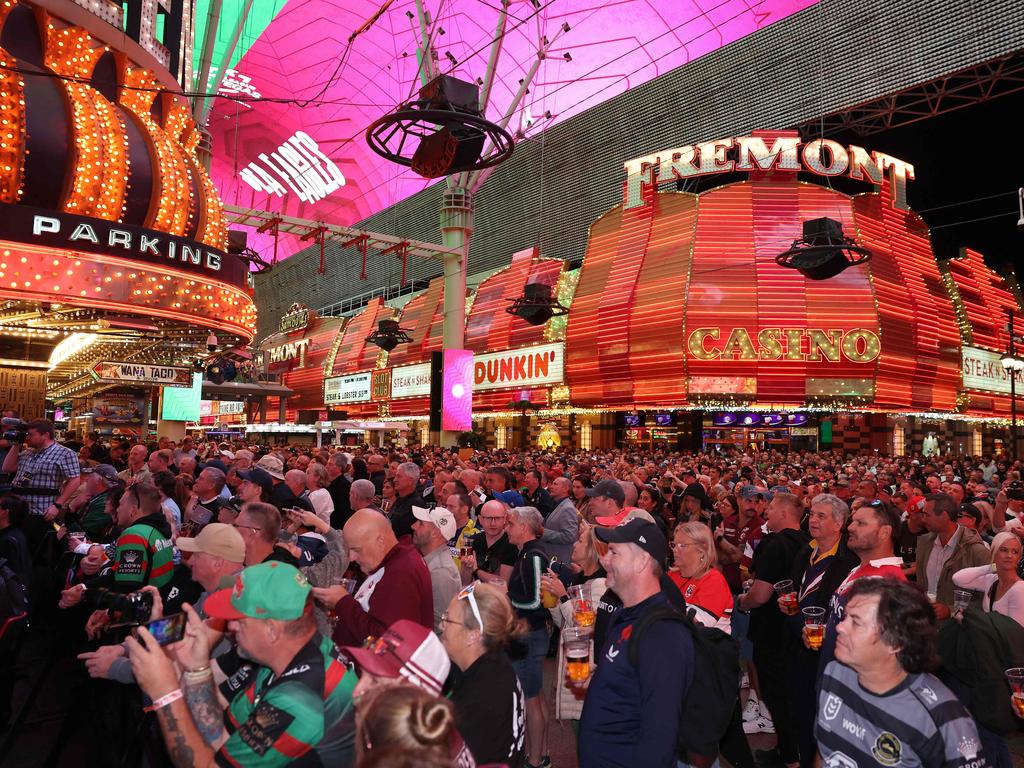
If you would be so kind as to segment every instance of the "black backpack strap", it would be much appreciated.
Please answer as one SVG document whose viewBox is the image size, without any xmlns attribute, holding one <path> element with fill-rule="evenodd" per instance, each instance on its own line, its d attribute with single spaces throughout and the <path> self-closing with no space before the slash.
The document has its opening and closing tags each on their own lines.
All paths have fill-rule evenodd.
<svg viewBox="0 0 1024 768">
<path fill-rule="evenodd" d="M 996 600 L 996 593 L 998 585 L 998 579 L 992 583 L 988 593 L 989 603 L 989 612 L 994 611 L 994 604 Z"/>
<path fill-rule="evenodd" d="M 636 668 L 639 656 L 640 641 L 652 625 L 663 620 L 677 621 L 690 626 L 690 619 L 668 606 L 659 606 L 646 614 L 634 625 L 628 641 L 628 659 L 631 666 Z"/>
</svg>

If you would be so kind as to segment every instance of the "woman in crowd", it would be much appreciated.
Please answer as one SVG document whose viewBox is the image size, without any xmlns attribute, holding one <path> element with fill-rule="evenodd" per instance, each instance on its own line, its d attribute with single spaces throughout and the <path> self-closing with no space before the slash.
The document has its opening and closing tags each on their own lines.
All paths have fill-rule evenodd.
<svg viewBox="0 0 1024 768">
<path fill-rule="evenodd" d="M 577 474 L 572 481 L 572 495 L 573 501 L 581 517 L 589 523 L 594 523 L 589 509 L 590 503 L 590 498 L 586 495 L 586 491 L 593 486 L 589 475 L 583 474 Z"/>
<path fill-rule="evenodd" d="M 334 511 L 334 504 L 330 492 L 326 489 L 329 482 L 326 467 L 322 464 L 312 461 L 306 469 L 306 481 L 308 492 L 308 498 L 316 515 L 326 522 L 330 522 L 331 516 Z"/>
<path fill-rule="evenodd" d="M 368 693 L 357 724 L 357 767 L 401 765 L 460 766 L 474 765 L 471 760 L 467 762 L 461 754 L 465 749 L 465 745 L 455 726 L 455 715 L 451 703 L 419 688 L 407 685 L 379 688 Z"/>
<path fill-rule="evenodd" d="M 679 525 L 675 530 L 672 543 L 673 563 L 669 576 L 682 592 L 688 607 L 698 608 L 695 618 L 704 625 L 726 627 L 733 605 L 733 597 L 724 576 L 717 568 L 717 552 L 710 529 L 702 522 L 687 522 Z"/>
<path fill-rule="evenodd" d="M 570 586 L 583 585 L 583 597 L 588 603 L 591 611 L 595 611 L 606 590 L 606 573 L 598 560 L 607 553 L 608 547 L 595 536 L 593 527 L 582 522 L 577 541 L 574 545 L 571 556 L 572 575 Z M 564 645 L 559 643 L 556 680 L 558 685 L 555 697 L 555 720 L 573 720 L 573 726 L 577 728 L 583 701 L 563 684 L 566 674 Z M 541 581 L 543 588 L 558 598 L 558 604 L 549 610 L 556 626 L 562 628 L 576 623 L 574 607 L 563 582 L 550 568 Z M 591 647 L 591 658 L 593 658 L 593 647 Z"/>
<path fill-rule="evenodd" d="M 526 698 L 527 766 L 540 766 L 547 754 L 547 715 L 545 699 L 543 695 L 543 666 L 549 643 L 548 621 L 550 617 L 542 599 L 541 579 L 550 564 L 539 539 L 543 531 L 543 518 L 535 507 L 520 506 L 509 509 L 507 528 L 508 541 L 520 550 L 508 582 L 508 595 L 519 616 L 529 624 L 529 630 L 521 641 L 524 646 L 522 658 L 516 659 L 513 663 Z"/>
<path fill-rule="evenodd" d="M 452 599 L 441 618 L 442 630 L 441 639 L 452 661 L 463 672 L 457 678 L 451 694 L 459 730 L 478 764 L 492 763 L 521 768 L 525 757 L 518 735 L 524 731 L 523 692 L 513 667 L 507 656 L 506 648 L 517 626 L 518 620 L 504 592 L 497 587 L 481 582 L 473 582 Z"/>
<path fill-rule="evenodd" d="M 983 592 L 982 609 L 987 612 L 992 611 L 1005 614 L 1024 626 L 1024 581 L 1016 572 L 1022 556 L 1022 542 L 1014 533 L 1006 531 L 998 534 L 994 537 L 991 548 L 992 564 L 961 569 L 953 575 L 954 585 L 959 588 Z"/>
<path fill-rule="evenodd" d="M 666 506 L 661 494 L 656 487 L 646 484 L 638 487 L 640 488 L 637 502 L 637 506 L 650 514 L 656 521 L 661 520 L 667 530 L 671 530 L 674 522 L 671 512 Z"/>
<path fill-rule="evenodd" d="M 177 532 L 180 528 L 182 519 L 182 507 L 187 505 L 187 493 L 184 499 L 179 495 L 186 490 L 182 482 L 168 470 L 156 472 L 152 476 L 152 481 L 160 493 L 161 499 L 161 506 L 173 532 Z"/>
<path fill-rule="evenodd" d="M 381 496 L 381 507 L 384 512 L 389 512 L 396 499 L 397 495 L 395 489 L 393 478 L 386 478 L 383 482 Z"/>
</svg>

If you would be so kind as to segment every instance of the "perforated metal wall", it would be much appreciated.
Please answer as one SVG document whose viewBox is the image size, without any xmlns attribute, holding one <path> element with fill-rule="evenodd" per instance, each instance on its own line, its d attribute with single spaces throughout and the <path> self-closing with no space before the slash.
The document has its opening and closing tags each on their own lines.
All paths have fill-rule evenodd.
<svg viewBox="0 0 1024 768">
<path fill-rule="evenodd" d="M 756 128 L 787 128 L 1024 48 L 1024 2 L 1012 0 L 824 0 L 817 5 L 631 90 L 518 145 L 513 157 L 491 176 L 476 199 L 475 232 L 470 251 L 470 274 L 507 264 L 515 251 L 538 243 L 544 255 L 568 259 L 582 256 L 590 222 L 621 200 L 624 160 L 669 147 L 747 132 Z M 271 333 L 284 310 L 296 300 L 315 308 L 400 280 L 401 264 L 394 256 L 370 256 L 366 281 L 359 280 L 360 255 L 329 242 L 326 253 L 326 275 L 318 275 L 319 249 L 314 247 L 292 257 L 255 281 L 261 336 Z M 359 223 L 357 227 L 440 243 L 439 220 L 443 184 L 438 184 Z M 419 261 L 409 263 L 408 278 L 425 279 L 441 274 L 440 263 Z"/>
</svg>

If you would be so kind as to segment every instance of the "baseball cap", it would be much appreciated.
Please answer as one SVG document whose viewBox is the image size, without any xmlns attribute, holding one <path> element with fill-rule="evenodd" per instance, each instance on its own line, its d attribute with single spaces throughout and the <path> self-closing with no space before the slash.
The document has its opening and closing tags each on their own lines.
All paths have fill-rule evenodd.
<svg viewBox="0 0 1024 768">
<path fill-rule="evenodd" d="M 737 494 L 739 498 L 748 499 L 755 498 L 759 496 L 769 500 L 773 496 L 768 490 L 762 487 L 748 484 L 741 487 Z"/>
<path fill-rule="evenodd" d="M 256 467 L 250 469 L 239 471 L 238 476 L 244 480 L 247 480 L 260 486 L 265 491 L 269 493 L 273 488 L 273 481 L 271 475 L 263 469 Z"/>
<path fill-rule="evenodd" d="M 595 523 L 600 526 L 609 527 L 614 527 L 633 519 L 641 519 L 655 524 L 654 518 L 646 511 L 640 508 L 634 507 L 628 507 L 615 515 L 609 516 L 595 517 Z"/>
<path fill-rule="evenodd" d="M 204 604 L 205 613 L 214 618 L 231 620 L 247 617 L 259 619 L 294 620 L 302 616 L 311 587 L 305 576 L 295 567 L 286 563 L 272 561 L 245 568 L 237 577 L 233 587 L 219 590 L 210 595 Z"/>
<path fill-rule="evenodd" d="M 598 539 L 605 543 L 630 543 L 638 546 L 650 555 L 657 562 L 662 565 L 666 562 L 668 553 L 666 539 L 656 524 L 645 520 L 634 518 L 617 526 L 609 528 L 595 528 L 594 532 Z"/>
<path fill-rule="evenodd" d="M 408 619 L 401 619 L 392 624 L 380 638 L 368 638 L 363 647 L 342 647 L 343 652 L 366 672 L 380 677 L 401 678 L 436 695 L 440 694 L 451 665 L 449 657 L 437 635 L 431 630 Z"/>
<path fill-rule="evenodd" d="M 981 511 L 974 503 L 966 502 L 960 505 L 957 517 L 969 517 L 973 518 L 976 524 L 980 522 L 982 515 Z"/>
<path fill-rule="evenodd" d="M 603 479 L 590 488 L 585 491 L 587 497 L 605 497 L 613 500 L 620 504 L 625 503 L 625 492 L 617 480 L 611 479 Z"/>
<path fill-rule="evenodd" d="M 112 465 L 106 464 L 99 464 L 92 467 L 81 467 L 80 474 L 96 474 L 109 483 L 115 483 L 119 481 L 117 470 Z"/>
<path fill-rule="evenodd" d="M 274 455 L 267 455 L 262 457 L 256 462 L 255 466 L 263 470 L 273 478 L 280 480 L 284 480 L 284 466 L 282 461 Z"/>
<path fill-rule="evenodd" d="M 412 510 L 415 518 L 424 522 L 433 523 L 440 531 L 445 540 L 451 539 L 456 533 L 457 525 L 453 514 L 447 509 L 443 507 L 435 507 L 431 509 L 413 506 Z"/>
<path fill-rule="evenodd" d="M 514 490 L 508 490 L 506 491 L 498 492 L 494 493 L 494 498 L 502 502 L 510 507 L 517 507 L 525 505 L 525 500 L 519 492 Z"/>
<path fill-rule="evenodd" d="M 1019 501 L 1024 501 L 1024 484 L 1018 481 L 1013 481 L 1007 486 L 1006 491 L 1007 498 L 1010 500 Z"/>
<path fill-rule="evenodd" d="M 195 538 L 179 537 L 176 541 L 177 548 L 185 552 L 200 552 L 236 563 L 244 563 L 245 555 L 245 546 L 243 538 L 233 526 L 214 522 L 206 525 Z"/>
<path fill-rule="evenodd" d="M 219 450 L 219 456 L 229 461 L 233 461 L 235 457 L 234 453 L 228 450 Z"/>
</svg>

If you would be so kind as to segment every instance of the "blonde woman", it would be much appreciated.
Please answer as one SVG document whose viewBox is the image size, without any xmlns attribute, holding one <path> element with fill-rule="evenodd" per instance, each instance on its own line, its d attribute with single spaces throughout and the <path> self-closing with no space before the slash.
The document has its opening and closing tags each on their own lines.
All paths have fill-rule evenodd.
<svg viewBox="0 0 1024 768">
<path fill-rule="evenodd" d="M 442 631 L 441 640 L 451 660 L 462 671 L 451 692 L 458 728 L 477 763 L 521 766 L 524 760 L 525 696 L 505 649 L 513 634 L 521 631 L 523 622 L 518 619 L 505 592 L 497 586 L 477 581 L 471 583 L 452 599 L 441 618 Z"/>
<path fill-rule="evenodd" d="M 673 565 L 669 573 L 670 578 L 678 586 L 684 597 L 688 608 L 697 608 L 696 619 L 706 626 L 723 626 L 723 620 L 730 616 L 733 604 L 733 598 L 725 578 L 717 568 L 717 552 L 710 529 L 701 522 L 688 522 L 679 525 L 675 530 L 672 543 Z"/>
</svg>

